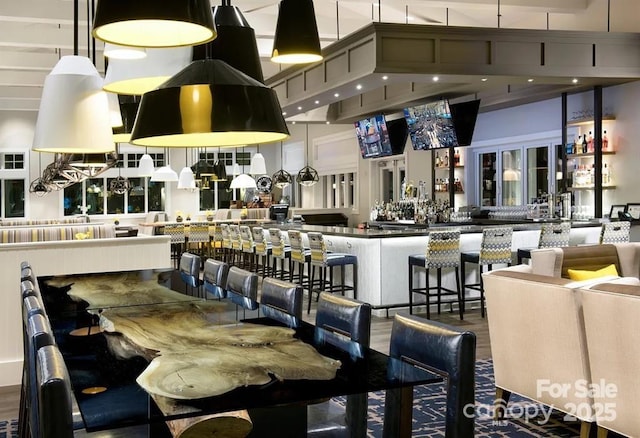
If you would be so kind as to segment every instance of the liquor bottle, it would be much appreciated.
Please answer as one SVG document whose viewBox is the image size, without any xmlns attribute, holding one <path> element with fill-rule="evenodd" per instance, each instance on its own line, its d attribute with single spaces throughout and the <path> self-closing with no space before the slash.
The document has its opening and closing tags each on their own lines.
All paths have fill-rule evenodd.
<svg viewBox="0 0 640 438">
<path fill-rule="evenodd" d="M 441 161 L 438 153 L 436 153 L 435 162 L 435 166 L 437 167 L 441 167 Z"/>
<path fill-rule="evenodd" d="M 602 172 L 602 183 L 604 187 L 604 185 L 608 185 L 611 183 L 611 179 L 610 170 L 605 162 Z"/>
<path fill-rule="evenodd" d="M 454 166 L 456 166 L 456 167 L 460 165 L 460 157 L 459 150 L 457 149 L 455 150 L 454 159 Z"/>
<path fill-rule="evenodd" d="M 592 164 L 591 168 L 589 170 L 589 185 L 593 186 L 595 183 L 595 164 Z"/>
<path fill-rule="evenodd" d="M 444 167 L 449 167 L 449 159 L 448 150 L 445 154 L 444 159 Z"/>
<path fill-rule="evenodd" d="M 588 147 L 587 136 L 588 135 L 584 134 L 582 144 L 582 148 L 581 153 L 585 154 L 586 152 L 587 154 Z"/>
<path fill-rule="evenodd" d="M 608 142 L 607 131 L 605 130 L 603 131 L 602 142 L 602 150 L 604 151 L 608 151 L 608 146 L 609 148 Z"/>
<path fill-rule="evenodd" d="M 592 132 L 590 131 L 589 130 L 589 135 L 587 143 L 588 144 L 587 151 L 588 153 L 592 153 L 594 152 L 594 148 Z"/>
</svg>

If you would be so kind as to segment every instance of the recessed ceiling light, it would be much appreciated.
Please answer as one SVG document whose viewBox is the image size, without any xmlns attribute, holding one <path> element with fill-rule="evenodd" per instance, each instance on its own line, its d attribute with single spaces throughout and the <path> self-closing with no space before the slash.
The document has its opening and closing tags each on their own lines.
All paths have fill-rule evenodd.
<svg viewBox="0 0 640 438">
<path fill-rule="evenodd" d="M 294 125 L 296 124 L 296 121 L 294 121 L 290 122 Z"/>
<path fill-rule="evenodd" d="M 357 84 L 356 87 L 357 90 L 361 90 L 362 89 L 362 85 L 361 84 Z"/>
<path fill-rule="evenodd" d="M 435 82 L 438 82 L 439 81 L 439 77 L 437 76 L 435 76 L 431 79 Z"/>
<path fill-rule="evenodd" d="M 287 115 L 287 112 L 282 112 L 282 115 L 285 116 Z"/>
<path fill-rule="evenodd" d="M 315 102 L 314 102 L 316 105 L 319 104 L 319 100 L 315 100 Z"/>
<path fill-rule="evenodd" d="M 387 79 L 388 81 L 388 77 L 389 76 L 386 75 L 382 76 L 382 79 L 386 81 Z"/>
<path fill-rule="evenodd" d="M 573 78 L 572 81 L 573 84 L 576 84 L 580 81 L 576 78 Z"/>
<path fill-rule="evenodd" d="M 338 93 L 334 93 L 334 97 L 338 97 L 341 95 Z"/>
<path fill-rule="evenodd" d="M 488 78 L 482 78 L 481 81 L 484 82 L 488 81 Z"/>
<path fill-rule="evenodd" d="M 330 123 L 330 121 L 326 121 L 326 124 L 329 125 Z"/>
<path fill-rule="evenodd" d="M 534 79 L 532 78 L 530 78 L 527 80 L 529 83 L 534 82 Z"/>
<path fill-rule="evenodd" d="M 302 107 L 300 106 L 297 107 L 298 110 L 302 110 Z"/>
</svg>

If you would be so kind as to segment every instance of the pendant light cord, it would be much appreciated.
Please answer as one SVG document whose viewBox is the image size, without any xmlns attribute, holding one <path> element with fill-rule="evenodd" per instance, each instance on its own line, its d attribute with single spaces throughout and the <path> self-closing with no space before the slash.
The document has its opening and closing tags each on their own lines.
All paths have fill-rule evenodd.
<svg viewBox="0 0 640 438">
<path fill-rule="evenodd" d="M 78 54 L 78 48 L 79 18 L 78 19 L 79 9 L 78 0 L 74 0 L 74 37 L 73 44 L 74 50 L 73 54 L 77 56 Z"/>
</svg>

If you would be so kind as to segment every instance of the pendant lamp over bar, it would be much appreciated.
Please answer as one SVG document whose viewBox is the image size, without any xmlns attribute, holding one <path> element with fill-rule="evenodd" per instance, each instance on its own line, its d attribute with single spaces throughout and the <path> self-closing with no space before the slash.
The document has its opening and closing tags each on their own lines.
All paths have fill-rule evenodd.
<svg viewBox="0 0 640 438">
<path fill-rule="evenodd" d="M 315 185 L 319 180 L 319 176 L 316 170 L 308 165 L 308 154 L 307 153 L 309 145 L 309 127 L 307 122 L 306 127 L 305 157 L 305 160 L 307 163 L 298 173 L 296 179 L 297 183 L 303 186 L 308 187 Z"/>
<path fill-rule="evenodd" d="M 151 177 L 155 171 L 154 162 L 151 156 L 150 156 L 145 149 L 145 154 L 142 155 L 139 161 L 138 168 L 138 175 L 141 177 Z"/>
<path fill-rule="evenodd" d="M 105 43 L 105 46 L 102 54 L 112 60 L 117 59 L 141 59 L 147 56 L 145 47 L 141 47 L 123 46 L 109 43 Z"/>
<path fill-rule="evenodd" d="M 128 143 L 131 137 L 131 133 L 135 120 L 139 104 L 139 97 L 135 96 L 119 96 L 120 112 L 122 120 L 122 126 L 113 129 L 113 141 L 117 143 Z"/>
<path fill-rule="evenodd" d="M 185 166 L 181 170 L 179 176 L 177 188 L 184 190 L 192 190 L 196 189 L 196 184 L 193 170 L 188 166 L 188 151 L 189 150 L 185 149 Z"/>
<path fill-rule="evenodd" d="M 314 8 L 313 0 L 280 0 L 279 11 L 272 53 L 271 61 L 278 63 L 297 64 L 316 62 L 323 59 L 320 44 Z"/>
<path fill-rule="evenodd" d="M 213 15 L 218 35 L 216 39 L 204 45 L 194 47 L 193 60 L 212 59 L 219 59 L 225 62 L 256 80 L 260 82 L 264 82 L 263 74 L 254 30 L 248 23 L 238 7 L 231 5 L 230 0 L 222 0 L 222 4 L 213 8 Z"/>
<path fill-rule="evenodd" d="M 177 182 L 179 179 L 178 175 L 171 167 L 168 159 L 169 155 L 167 150 L 165 148 L 165 161 L 166 165 L 163 166 L 154 171 L 150 180 L 150 181 L 155 182 Z"/>
<path fill-rule="evenodd" d="M 88 58 L 74 55 L 62 57 L 45 80 L 36 125 L 32 149 L 36 151 L 56 153 L 103 153 L 115 150 L 110 123 L 109 108 L 106 92 L 102 91 L 102 79 L 95 67 Z"/>
<path fill-rule="evenodd" d="M 283 155 L 284 157 L 283 149 L 283 145 L 282 141 L 280 145 L 281 153 L 281 169 L 276 172 L 272 175 L 272 180 L 276 187 L 281 188 L 281 189 L 286 187 L 292 183 L 293 179 L 290 173 L 284 170 L 284 164 Z"/>
<path fill-rule="evenodd" d="M 178 47 L 176 48 L 163 48 L 147 49 L 147 57 L 139 59 L 111 59 L 107 67 L 105 77 L 103 89 L 110 92 L 125 95 L 141 95 L 158 87 L 189 64 L 192 57 L 192 47 Z"/>
<path fill-rule="evenodd" d="M 211 59 L 195 61 L 158 88 L 143 95 L 132 134 L 132 143 L 137 145 L 161 147 L 183 147 L 218 146 L 222 147 L 273 142 L 287 138 L 289 134 L 275 91 L 220 60 Z"/>
<path fill-rule="evenodd" d="M 264 156 L 260 153 L 259 148 L 259 144 L 257 153 L 253 155 L 251 159 L 250 166 L 249 174 L 254 175 L 264 175 L 267 173 L 266 169 L 266 165 Z"/>
<path fill-rule="evenodd" d="M 99 0 L 94 18 L 92 34 L 96 38 L 106 42 L 126 46 L 149 47 L 173 47 L 200 44 L 213 40 L 216 36 L 216 32 L 209 0 Z"/>
</svg>

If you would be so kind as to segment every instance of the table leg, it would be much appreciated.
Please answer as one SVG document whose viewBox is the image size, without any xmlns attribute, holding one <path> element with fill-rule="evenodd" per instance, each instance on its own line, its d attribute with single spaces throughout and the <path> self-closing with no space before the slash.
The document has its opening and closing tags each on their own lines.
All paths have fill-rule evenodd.
<svg viewBox="0 0 640 438">
<path fill-rule="evenodd" d="M 413 397 L 413 386 L 391 389 L 386 391 L 384 420 L 383 433 L 383 438 L 390 438 L 411 437 L 412 433 L 412 419 Z"/>
</svg>

